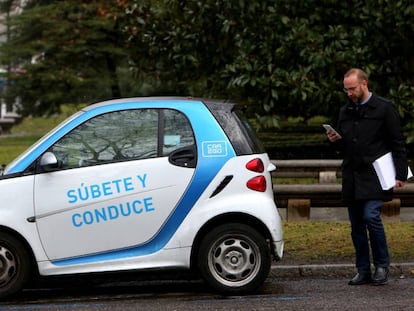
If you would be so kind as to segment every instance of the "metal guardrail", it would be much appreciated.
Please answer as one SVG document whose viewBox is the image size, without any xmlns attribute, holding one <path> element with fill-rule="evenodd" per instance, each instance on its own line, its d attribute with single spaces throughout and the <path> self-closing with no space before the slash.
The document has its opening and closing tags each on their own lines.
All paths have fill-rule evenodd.
<svg viewBox="0 0 414 311">
<path fill-rule="evenodd" d="M 342 160 L 270 160 L 276 166 L 276 170 L 272 174 L 273 177 L 289 178 L 300 178 L 313 177 L 318 178 L 319 183 L 307 184 L 280 184 L 274 183 L 273 188 L 276 202 L 279 208 L 287 208 L 287 220 L 305 220 L 309 219 L 311 208 L 346 207 L 341 197 L 342 187 L 337 178 L 341 176 L 340 167 Z M 394 200 L 384 204 L 383 215 L 399 221 L 400 207 L 414 207 L 414 183 L 407 183 L 404 187 L 394 189 Z"/>
<path fill-rule="evenodd" d="M 324 183 L 328 181 L 323 180 L 323 176 L 329 173 L 336 178 L 341 176 L 341 171 L 340 167 L 343 160 L 331 159 L 327 160 L 313 159 L 305 159 L 303 160 L 271 160 L 272 164 L 276 165 L 276 169 L 273 173 L 273 176 L 283 178 L 320 178 L 319 182 Z M 334 181 L 330 179 L 329 183 Z"/>
</svg>

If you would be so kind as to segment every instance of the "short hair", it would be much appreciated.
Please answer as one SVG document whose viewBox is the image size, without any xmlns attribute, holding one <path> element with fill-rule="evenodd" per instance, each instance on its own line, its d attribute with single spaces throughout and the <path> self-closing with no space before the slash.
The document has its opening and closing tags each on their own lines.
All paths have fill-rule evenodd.
<svg viewBox="0 0 414 311">
<path fill-rule="evenodd" d="M 348 77 L 352 75 L 356 74 L 359 81 L 360 82 L 364 80 L 366 80 L 368 83 L 368 77 L 367 73 L 362 70 L 363 69 L 355 68 L 351 68 L 345 73 L 344 78 Z"/>
</svg>

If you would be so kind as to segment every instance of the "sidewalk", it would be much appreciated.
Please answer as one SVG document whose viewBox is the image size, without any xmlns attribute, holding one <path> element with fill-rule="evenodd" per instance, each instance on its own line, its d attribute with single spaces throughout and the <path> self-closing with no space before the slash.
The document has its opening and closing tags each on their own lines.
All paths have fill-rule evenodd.
<svg viewBox="0 0 414 311">
<path fill-rule="evenodd" d="M 297 277 L 341 277 L 350 278 L 354 276 L 356 272 L 355 266 L 352 264 L 335 264 L 305 265 L 287 265 L 275 263 L 271 266 L 271 271 L 269 277 L 277 278 L 290 277 L 288 278 Z M 392 263 L 390 267 L 390 276 L 399 278 L 414 277 L 414 262 L 410 262 L 408 263 Z"/>
</svg>

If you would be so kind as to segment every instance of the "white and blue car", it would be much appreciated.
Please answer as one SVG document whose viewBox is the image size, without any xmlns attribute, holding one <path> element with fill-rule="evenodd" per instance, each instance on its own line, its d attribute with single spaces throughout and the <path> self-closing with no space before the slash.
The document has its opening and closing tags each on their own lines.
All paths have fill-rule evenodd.
<svg viewBox="0 0 414 311">
<path fill-rule="evenodd" d="M 282 223 L 274 202 L 270 172 L 275 168 L 243 116 L 237 105 L 225 102 L 182 98 L 132 98 L 107 101 L 89 106 L 74 115 L 50 132 L 6 167 L 0 179 L 0 298 L 20 291 L 32 277 L 116 271 L 154 269 L 190 269 L 196 272 L 215 290 L 225 294 L 241 294 L 251 292 L 260 287 L 268 275 L 272 259 L 279 260 L 283 253 Z"/>
</svg>

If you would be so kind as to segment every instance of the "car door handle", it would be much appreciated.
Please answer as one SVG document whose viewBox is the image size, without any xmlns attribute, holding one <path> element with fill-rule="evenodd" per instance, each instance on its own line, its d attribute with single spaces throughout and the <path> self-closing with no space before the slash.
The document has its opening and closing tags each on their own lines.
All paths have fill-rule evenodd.
<svg viewBox="0 0 414 311">
<path fill-rule="evenodd" d="M 183 167 L 194 168 L 196 167 L 197 160 L 196 153 L 197 155 L 196 149 L 194 145 L 190 145 L 192 146 L 187 146 L 177 149 L 170 153 L 169 158 L 169 162 L 174 165 Z"/>
</svg>

